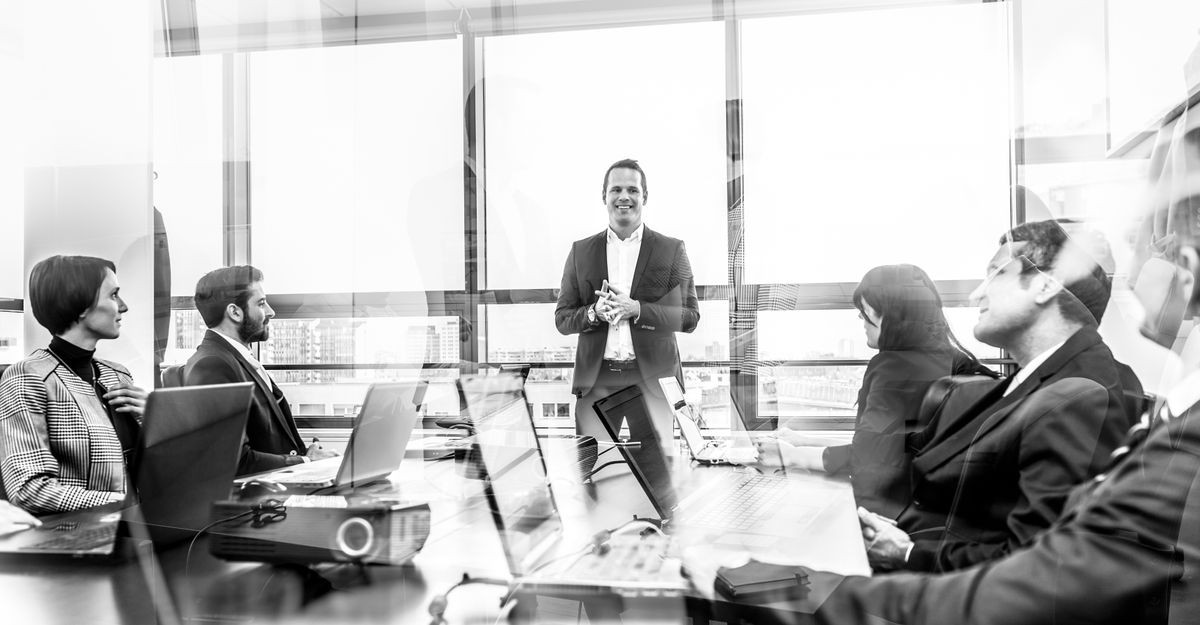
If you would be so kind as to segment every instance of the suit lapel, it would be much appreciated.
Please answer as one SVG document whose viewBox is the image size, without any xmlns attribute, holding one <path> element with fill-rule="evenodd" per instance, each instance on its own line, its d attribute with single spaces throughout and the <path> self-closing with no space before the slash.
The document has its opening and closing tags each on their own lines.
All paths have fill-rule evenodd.
<svg viewBox="0 0 1200 625">
<path fill-rule="evenodd" d="M 639 251 L 638 260 L 636 264 L 629 294 L 631 298 L 636 299 L 634 294 L 637 293 L 641 279 L 650 260 L 655 248 L 654 241 L 657 235 L 648 228 L 643 227 L 642 239 Z"/>
<path fill-rule="evenodd" d="M 601 280 L 608 279 L 607 248 L 607 229 L 605 231 L 594 237 L 591 242 L 591 248 L 588 253 Z M 589 302 L 594 301 L 597 296 L 593 293 L 588 293 L 584 299 Z M 601 287 L 598 281 L 595 286 L 597 290 Z M 583 279 L 587 280 L 586 274 Z"/>
<path fill-rule="evenodd" d="M 981 439 L 1005 422 L 1020 404 L 1081 353 L 1101 340 L 1092 328 L 1084 328 L 1073 335 L 1026 379 L 1007 396 L 996 397 L 1006 385 L 1001 385 L 994 391 L 986 395 L 969 412 L 979 416 L 955 424 L 958 429 L 949 433 L 945 439 L 933 441 L 928 453 L 923 454 L 922 464 L 930 471 L 944 464 L 961 453 L 974 442 Z M 978 429 L 970 428 L 969 423 L 984 419 Z M 985 406 L 979 412 L 975 411 L 980 405 Z"/>
<path fill-rule="evenodd" d="M 936 436 L 926 445 L 924 453 L 920 454 L 920 461 L 927 472 L 941 466 L 961 453 L 974 440 L 977 429 L 970 427 L 971 423 L 976 423 L 981 419 L 990 419 L 998 412 L 1006 413 L 1017 399 L 1014 393 L 1006 397 L 1000 397 L 1007 385 L 1002 383 L 982 397 L 953 421 L 940 430 Z M 941 420 L 955 415 L 938 416 Z"/>
<path fill-rule="evenodd" d="M 205 341 L 210 341 L 218 348 L 224 350 L 233 357 L 243 370 L 250 380 L 254 381 L 257 388 L 264 393 L 268 405 L 273 417 L 288 435 L 289 437 L 294 439 L 292 427 L 279 405 L 269 380 L 263 380 L 254 366 L 247 361 L 238 351 L 223 338 L 218 336 L 206 337 Z M 303 448 L 299 440 L 293 440 L 297 445 Z"/>
</svg>

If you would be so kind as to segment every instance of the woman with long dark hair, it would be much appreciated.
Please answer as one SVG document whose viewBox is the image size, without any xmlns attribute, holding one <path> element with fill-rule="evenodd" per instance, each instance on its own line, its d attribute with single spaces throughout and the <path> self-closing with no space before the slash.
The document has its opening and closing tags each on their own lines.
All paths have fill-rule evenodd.
<svg viewBox="0 0 1200 625">
<path fill-rule="evenodd" d="M 971 374 L 998 377 L 957 341 L 944 316 L 941 297 L 928 274 L 912 264 L 877 266 L 866 273 L 852 296 L 863 323 L 868 346 L 879 350 L 867 366 L 858 397 L 854 435 L 850 445 L 816 446 L 812 438 L 782 427 L 778 434 L 779 456 L 785 464 L 811 470 L 850 475 L 858 505 L 889 517 L 897 515 L 909 499 L 908 468 L 909 459 L 904 447 L 905 423 L 914 420 L 924 394 L 933 381 L 944 376 Z M 771 458 L 773 450 L 764 449 L 763 458 Z"/>
</svg>

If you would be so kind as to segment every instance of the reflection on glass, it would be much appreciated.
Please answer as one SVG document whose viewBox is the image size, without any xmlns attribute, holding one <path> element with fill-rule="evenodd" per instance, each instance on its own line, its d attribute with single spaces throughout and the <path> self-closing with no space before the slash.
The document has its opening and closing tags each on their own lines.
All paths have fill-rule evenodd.
<svg viewBox="0 0 1200 625">
<path fill-rule="evenodd" d="M 365 393 L 371 384 L 381 382 L 412 382 L 420 379 L 428 382 L 422 409 L 426 416 L 456 416 L 460 415 L 459 396 L 454 384 L 459 372 L 454 369 L 389 369 L 305 370 L 271 369 L 270 373 L 292 405 L 294 414 L 301 416 L 353 416 L 359 413 Z"/>
<path fill-rule="evenodd" d="M 0 142 L 0 223 L 5 224 L 0 230 L 0 297 L 17 299 L 22 297 L 25 276 L 23 271 L 24 235 L 24 151 L 22 143 L 20 129 L 26 117 L 24 111 L 25 99 L 17 97 L 0 98 L 0 135 L 9 139 Z M 14 48 L 0 46 L 0 81 L 7 85 L 21 85 L 23 68 L 20 63 L 20 44 Z"/>
<path fill-rule="evenodd" d="M 726 283 L 726 157 L 724 25 L 716 22 L 629 28 L 611 28 L 485 38 L 487 169 L 487 288 L 557 288 L 571 242 L 602 231 L 608 222 L 601 193 L 605 169 L 619 158 L 637 158 L 647 173 L 646 227 L 685 241 L 697 285 Z M 615 49 L 625 58 L 637 58 L 636 70 L 629 68 L 632 87 L 615 78 Z"/>
<path fill-rule="evenodd" d="M 1108 93 L 1110 129 L 1113 142 L 1120 142 L 1141 131 L 1155 131 L 1160 117 L 1171 108 L 1185 101 L 1189 90 L 1200 86 L 1200 75 L 1194 70 L 1185 75 L 1185 63 L 1200 63 L 1200 4 L 1192 0 L 1108 0 L 1106 21 L 1108 48 L 1106 57 L 1109 85 Z"/>
<path fill-rule="evenodd" d="M 251 54 L 249 86 L 253 246 L 252 257 L 265 274 L 269 291 L 279 293 L 415 291 L 462 289 L 464 281 L 462 44 L 455 39 L 261 52 Z"/>
<path fill-rule="evenodd" d="M 977 4 L 805 15 L 800 17 L 751 19 L 742 21 L 742 78 L 745 173 L 746 280 L 755 283 L 817 283 L 857 281 L 872 266 L 904 262 L 919 265 L 938 280 L 976 277 L 971 260 L 991 249 L 1008 224 L 1009 146 L 1007 3 Z M 801 62 L 797 59 L 837 59 L 833 62 Z"/>
<path fill-rule="evenodd" d="M 758 347 L 761 360 L 769 361 L 824 360 L 868 360 L 876 354 L 876 350 L 867 347 L 863 326 L 856 309 L 829 310 L 759 311 L 758 316 Z M 999 349 L 981 343 L 974 338 L 973 329 L 978 317 L 978 307 L 947 307 L 943 309 L 951 329 L 961 344 L 979 358 L 999 358 Z"/>
<path fill-rule="evenodd" d="M 191 296 L 199 278 L 214 268 L 222 266 L 223 236 L 223 142 L 224 138 L 222 57 L 218 55 L 159 57 L 154 61 L 153 142 L 155 179 L 153 183 L 154 206 L 162 213 L 171 252 L 171 295 Z"/>
<path fill-rule="evenodd" d="M 578 336 L 560 334 L 554 326 L 554 303 L 538 304 L 499 304 L 486 306 L 488 334 L 488 362 L 501 363 L 574 362 Z M 699 301 L 701 318 L 693 333 L 676 333 L 681 359 L 685 361 L 720 361 L 729 359 L 728 301 L 724 300 Z"/>
<path fill-rule="evenodd" d="M 273 319 L 269 325 L 271 338 L 262 346 L 261 359 L 264 364 L 297 364 L 406 363 L 410 364 L 433 363 L 457 364 L 459 360 L 460 337 L 458 317 L 352 317 L 346 318 L 298 319 Z"/>
<path fill-rule="evenodd" d="M 462 387 L 476 431 L 477 453 L 487 476 L 485 487 L 509 559 L 517 570 L 527 570 L 542 544 L 556 536 L 561 527 L 538 441 L 528 414 L 520 379 L 514 376 L 502 375 L 488 376 L 472 375 L 463 377 Z"/>
<path fill-rule="evenodd" d="M 23 316 L 21 312 L 13 312 L 1 311 L 0 316 L 0 365 L 14 363 L 26 355 L 23 346 Z"/>
<path fill-rule="evenodd" d="M 781 367 L 763 367 L 759 373 L 759 417 L 838 416 L 853 417 L 856 412 L 855 404 L 866 366 L 785 366 Z"/>
</svg>

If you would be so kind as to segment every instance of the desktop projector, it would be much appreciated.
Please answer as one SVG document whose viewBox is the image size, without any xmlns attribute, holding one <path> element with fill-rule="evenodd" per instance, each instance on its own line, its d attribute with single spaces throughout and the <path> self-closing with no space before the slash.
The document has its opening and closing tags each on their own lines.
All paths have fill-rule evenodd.
<svg viewBox="0 0 1200 625">
<path fill-rule="evenodd" d="M 251 501 L 233 500 L 215 502 L 212 509 L 214 525 L 210 531 L 210 553 L 220 558 L 231 560 L 302 564 L 329 562 L 350 562 L 397 565 L 407 562 L 423 547 L 430 530 L 430 509 L 428 504 L 404 504 L 356 496 L 316 496 L 294 495 L 282 500 Z"/>
</svg>

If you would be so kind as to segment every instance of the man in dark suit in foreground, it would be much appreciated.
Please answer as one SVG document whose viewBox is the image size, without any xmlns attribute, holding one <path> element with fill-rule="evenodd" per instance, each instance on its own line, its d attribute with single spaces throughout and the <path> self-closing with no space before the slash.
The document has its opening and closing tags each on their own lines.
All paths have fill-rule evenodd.
<svg viewBox="0 0 1200 625">
<path fill-rule="evenodd" d="M 255 383 L 237 475 L 251 474 L 336 455 L 315 443 L 306 449 L 295 424 L 287 399 L 250 350 L 250 343 L 267 340 L 269 333 L 269 324 L 275 313 L 268 303 L 262 286 L 263 274 L 256 268 L 247 265 L 217 269 L 203 276 L 196 285 L 195 304 L 208 329 L 200 345 L 187 362 L 183 373 L 185 385 L 221 384 L 251 381 Z"/>
<path fill-rule="evenodd" d="M 1126 413 L 1117 363 L 1096 332 L 1097 320 L 1109 300 L 1110 282 L 1103 270 L 1052 221 L 1023 224 L 1006 234 L 988 266 L 988 276 L 971 296 L 980 305 L 980 317 L 974 331 L 978 340 L 1007 350 L 1020 366 L 1018 372 L 973 403 L 960 407 L 952 399 L 927 429 L 909 436 L 913 480 L 912 503 L 897 517 L 897 525 L 876 533 L 868 553 L 875 569 L 946 571 L 997 558 L 1027 543 L 1056 520 L 1070 490 L 1101 470 L 1133 421 Z M 862 521 L 869 529 L 882 519 L 862 511 Z"/>
<path fill-rule="evenodd" d="M 872 578 L 847 578 L 816 614 L 821 623 L 1009 623 L 1025 625 L 1083 623 L 1188 623 L 1200 620 L 1200 594 L 1195 587 L 1196 571 L 1200 564 L 1200 405 L 1200 371 L 1194 371 L 1166 395 L 1165 409 L 1134 427 L 1104 472 L 1075 489 L 1058 521 L 1025 546 L 1000 559 L 945 575 L 900 573 Z M 1192 314 L 1200 314 L 1200 298 L 1192 287 L 1200 275 L 1200 224 L 1194 216 L 1184 216 L 1180 243 L 1171 253 L 1182 270 L 1175 275 L 1177 292 L 1186 292 Z"/>
<path fill-rule="evenodd" d="M 564 335 L 579 333 L 572 392 L 578 397 L 575 414 L 577 432 L 604 440 L 608 438 L 591 406 L 597 400 L 630 385 L 641 385 L 661 440 L 671 441 L 672 421 L 657 379 L 674 375 L 683 384 L 682 370 L 674 332 L 693 332 L 699 320 L 698 301 L 690 264 L 683 242 L 643 227 L 641 210 L 649 197 L 645 174 L 636 160 L 626 159 L 614 163 L 605 174 L 602 198 L 608 210 L 609 226 L 604 232 L 573 243 L 565 265 L 555 313 L 556 328 Z"/>
</svg>

